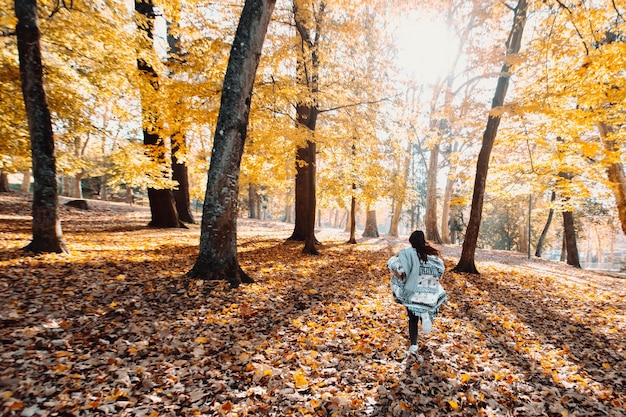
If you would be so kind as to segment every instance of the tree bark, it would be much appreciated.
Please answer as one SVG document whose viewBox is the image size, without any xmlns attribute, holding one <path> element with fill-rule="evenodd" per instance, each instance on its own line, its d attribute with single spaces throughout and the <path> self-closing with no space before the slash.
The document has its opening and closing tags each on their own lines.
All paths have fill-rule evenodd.
<svg viewBox="0 0 626 417">
<path fill-rule="evenodd" d="M 601 121 L 598 125 L 601 141 L 608 155 L 608 159 L 614 161 L 609 164 L 606 171 L 615 200 L 621 227 L 623 232 L 626 233 L 626 178 L 621 158 L 621 151 L 616 141 L 611 137 L 614 132 L 614 128 Z"/>
<path fill-rule="evenodd" d="M 263 44 L 270 18 L 275 5 L 275 0 L 246 0 L 241 15 L 235 36 L 224 80 L 219 113 L 215 133 L 202 215 L 199 254 L 194 266 L 187 274 L 191 278 L 214 279 L 226 279 L 233 288 L 253 281 L 239 266 L 237 255 L 237 230 L 236 226 L 240 168 L 247 133 L 247 129 L 253 85 L 261 54 Z"/>
<path fill-rule="evenodd" d="M 572 211 L 562 211 L 565 244 L 567 253 L 567 264 L 573 266 L 577 268 L 581 268 L 577 246 L 576 239 L 576 235 L 574 225 L 574 217 Z"/>
<path fill-rule="evenodd" d="M 29 192 L 30 190 L 31 175 L 30 170 L 26 170 L 21 174 L 23 174 L 23 178 L 21 183 L 20 190 L 23 192 Z"/>
<path fill-rule="evenodd" d="M 306 147 L 298 148 L 297 153 L 295 188 L 295 219 L 294 230 L 288 240 L 305 241 L 303 253 L 315 254 L 319 253 L 315 245 L 319 243 L 315 236 L 316 196 L 316 144 L 312 141 L 307 141 Z M 305 111 L 298 109 L 297 114 L 298 123 L 304 124 L 308 128 L 309 124 L 315 125 L 315 121 L 306 121 Z M 311 117 L 317 118 L 317 109 L 311 108 Z M 314 131 L 315 127 L 312 128 L 310 132 Z M 296 106 L 299 109 L 303 106 Z"/>
<path fill-rule="evenodd" d="M 396 195 L 394 195 L 394 199 L 393 212 L 390 225 L 389 235 L 393 237 L 398 237 L 399 233 L 399 224 L 402 212 L 405 196 L 405 192 L 409 176 L 409 172 L 411 167 L 412 153 L 412 148 L 413 144 L 410 140 L 407 146 L 406 153 L 401 167 L 402 171 L 398 173 L 398 179 L 400 182 Z"/>
<path fill-rule="evenodd" d="M 523 253 L 531 253 L 527 251 L 529 251 L 528 228 L 528 218 L 526 214 L 526 210 L 524 208 L 524 204 L 520 204 L 519 209 L 519 215 L 518 228 L 519 232 L 518 247 L 518 252 Z"/>
<path fill-rule="evenodd" d="M 311 182 L 315 182 L 310 177 L 315 174 L 315 144 L 311 141 L 307 141 L 306 145 L 297 149 L 296 156 L 295 199 L 295 213 L 294 230 L 288 240 L 305 241 L 308 233 L 310 218 L 313 217 L 313 224 L 315 220 L 315 189 L 312 193 L 309 189 Z M 297 120 L 306 126 L 307 121 L 306 110 L 306 106 L 297 106 Z M 313 201 L 309 200 L 312 194 Z M 309 122 L 315 125 L 315 121 Z"/>
<path fill-rule="evenodd" d="M 446 244 L 450 244 L 451 242 L 450 221 L 451 223 L 450 212 L 450 204 L 454 186 L 454 180 L 452 177 L 452 172 L 450 172 L 446 181 L 446 185 L 444 193 L 442 205 L 441 228 L 441 237 L 442 243 Z M 450 171 L 453 171 L 452 167 Z"/>
<path fill-rule="evenodd" d="M 500 116 L 490 114 L 487 123 L 483 136 L 482 146 L 478 157 L 470 216 L 463 243 L 461 257 L 454 270 L 458 272 L 478 273 L 475 263 L 475 255 L 482 216 L 483 203 L 490 157 L 501 118 Z M 510 66 L 507 62 L 506 58 L 519 52 L 524 28 L 526 22 L 527 0 L 519 0 L 515 11 L 512 28 L 507 41 L 507 48 L 505 62 L 502 67 L 501 75 L 498 80 L 491 108 L 494 109 L 503 106 L 511 75 Z"/>
<path fill-rule="evenodd" d="M 183 127 L 171 137 L 171 151 L 172 179 L 178 182 L 178 187 L 172 191 L 177 213 L 180 221 L 186 223 L 195 224 L 195 220 L 191 209 L 189 185 L 187 159 L 179 157 L 187 154 L 187 147 L 186 138 L 184 130 L 185 123 L 184 110 L 178 111 L 175 116 L 176 124 Z M 167 23 L 168 62 L 171 73 L 175 77 L 177 65 L 181 59 L 180 40 L 177 34 L 177 29 L 179 29 L 179 22 L 177 21 Z"/>
<path fill-rule="evenodd" d="M 349 225 L 350 235 L 349 239 L 347 243 L 352 244 L 357 244 L 356 237 L 356 197 L 353 195 L 351 198 L 351 206 L 349 218 Z M 356 187 L 353 183 L 353 191 Z"/>
<path fill-rule="evenodd" d="M 314 38 L 309 31 L 312 26 L 319 30 L 319 22 L 314 19 L 321 19 L 324 13 L 323 5 L 315 14 L 303 9 L 299 1 L 293 1 L 294 18 L 300 49 L 297 61 L 297 81 L 308 90 L 311 99 L 307 103 L 301 102 L 296 105 L 296 120 L 298 125 L 308 130 L 309 136 L 304 146 L 298 148 L 296 156 L 295 215 L 295 221 L 294 230 L 289 240 L 305 241 L 303 253 L 315 254 L 319 253 L 315 245 L 319 243 L 315 237 L 316 193 L 316 147 L 314 136 L 319 111 L 315 97 L 318 92 L 319 62 L 316 49 L 320 34 L 316 33 Z"/>
<path fill-rule="evenodd" d="M 366 211 L 366 222 L 364 231 L 362 235 L 364 237 L 375 238 L 379 238 L 379 233 L 377 225 L 376 210 L 372 210 L 368 208 Z"/>
<path fill-rule="evenodd" d="M 553 218 L 554 209 L 551 205 L 546 222 L 538 240 L 536 245 L 535 256 L 537 257 L 541 257 L 546 237 Z M 556 198 L 556 193 L 552 191 L 550 200 L 552 204 Z"/>
<path fill-rule="evenodd" d="M 82 179 L 86 173 L 81 171 L 70 178 L 70 188 L 69 193 L 70 197 L 78 199 L 83 199 L 82 186 Z"/>
<path fill-rule="evenodd" d="M 257 188 L 256 184 L 249 183 L 248 188 L 248 194 L 249 216 L 250 219 L 259 219 L 259 214 L 258 207 L 259 209 Z"/>
<path fill-rule="evenodd" d="M 171 189 L 157 189 L 149 187 L 148 194 L 151 216 L 150 227 L 163 228 L 171 228 L 186 227 L 181 223 L 175 204 L 175 200 Z M 140 95 L 142 111 L 144 145 L 157 148 L 159 154 L 155 157 L 159 163 L 165 163 L 165 156 L 166 152 L 164 139 L 160 135 L 160 117 L 157 110 L 143 91 Z M 152 0 L 135 0 L 135 11 L 146 18 L 144 22 L 138 22 L 138 30 L 146 34 L 147 39 L 152 40 L 153 36 L 154 20 L 156 16 Z M 140 76 L 145 79 L 152 90 L 150 96 L 156 96 L 159 89 L 159 81 L 157 73 L 147 60 L 138 55 L 137 64 Z M 150 50 L 146 53 L 153 54 L 153 44 L 145 48 Z M 144 49 L 140 45 L 139 50 Z"/>
<path fill-rule="evenodd" d="M 31 144 L 34 184 L 32 211 L 32 220 L 33 239 L 23 250 L 34 252 L 49 252 L 60 253 L 68 251 L 62 236 L 61 222 L 59 216 L 58 191 L 57 186 L 55 148 L 51 118 L 43 84 L 43 74 L 36 0 L 15 0 L 15 11 L 17 19 L 16 32 L 18 47 L 20 75 L 27 116 Z"/>
<path fill-rule="evenodd" d="M 172 145 L 171 161 L 172 163 L 172 179 L 178 181 L 178 188 L 172 191 L 175 207 L 179 220 L 184 223 L 195 224 L 195 220 L 191 210 L 189 186 L 188 172 L 188 168 L 185 161 L 180 162 L 177 154 L 181 148 L 186 148 L 185 139 L 183 135 L 179 135 L 178 138 L 174 139 Z M 181 140 L 181 144 L 177 142 Z"/>
<path fill-rule="evenodd" d="M 400 196 L 394 198 L 393 210 L 390 224 L 389 235 L 393 237 L 398 237 L 399 233 L 399 223 L 401 215 L 403 203 L 403 198 Z"/>
<path fill-rule="evenodd" d="M 427 240 L 440 245 L 442 242 L 438 229 L 437 208 L 437 178 L 438 164 L 439 144 L 434 144 L 430 152 L 429 165 L 427 179 L 427 200 L 425 216 L 425 232 Z"/>
<path fill-rule="evenodd" d="M 10 189 L 8 177 L 8 173 L 5 171 L 0 171 L 0 192 L 7 193 L 11 191 Z"/>
</svg>

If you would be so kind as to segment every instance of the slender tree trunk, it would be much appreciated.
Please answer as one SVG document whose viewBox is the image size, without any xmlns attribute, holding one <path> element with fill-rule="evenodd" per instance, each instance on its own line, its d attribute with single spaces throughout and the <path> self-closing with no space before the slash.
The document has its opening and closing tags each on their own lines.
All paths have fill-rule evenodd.
<svg viewBox="0 0 626 417">
<path fill-rule="evenodd" d="M 427 200 L 425 218 L 425 232 L 427 240 L 440 245 L 442 242 L 438 229 L 437 208 L 437 178 L 438 164 L 439 144 L 434 144 L 430 152 L 429 165 L 427 179 Z"/>
<path fill-rule="evenodd" d="M 339 228 L 340 226 L 341 217 L 340 216 L 341 211 L 337 209 L 335 209 L 334 212 L 334 217 L 332 225 L 333 228 Z"/>
<path fill-rule="evenodd" d="M 576 235 L 574 225 L 574 217 L 572 211 L 567 211 L 563 212 L 562 211 L 565 244 L 567 253 L 567 264 L 573 266 L 577 268 L 581 268 L 577 246 L 576 239 Z"/>
<path fill-rule="evenodd" d="M 446 185 L 443 198 L 442 211 L 441 223 L 442 239 L 442 243 L 446 244 L 450 244 L 451 242 L 450 224 L 451 220 L 450 215 L 450 204 L 453 191 L 454 187 L 454 180 L 451 175 L 453 171 L 451 167 L 451 172 L 450 172 L 446 181 Z"/>
<path fill-rule="evenodd" d="M 258 199 L 257 188 L 256 184 L 250 183 L 249 182 L 248 189 L 249 212 L 249 218 L 254 219 L 259 219 L 259 212 L 257 211 L 258 205 L 257 201 Z"/>
<path fill-rule="evenodd" d="M 394 202 L 392 216 L 390 224 L 389 235 L 393 237 L 399 237 L 399 223 L 401 215 L 402 209 L 402 196 L 396 196 Z"/>
<path fill-rule="evenodd" d="M 351 206 L 349 218 L 350 219 L 349 224 L 350 237 L 347 243 L 352 244 L 357 244 L 356 237 L 356 197 L 353 195 L 351 198 Z M 357 187 L 353 183 L 353 189 Z"/>
<path fill-rule="evenodd" d="M 410 168 L 411 168 L 412 152 L 413 143 L 409 141 L 403 163 L 401 166 L 402 171 L 398 173 L 397 177 L 400 182 L 396 195 L 394 195 L 394 201 L 393 212 L 390 225 L 389 235 L 393 237 L 399 237 L 399 224 L 402 212 L 405 196 L 405 192 L 408 181 Z"/>
<path fill-rule="evenodd" d="M 20 190 L 23 192 L 29 192 L 30 190 L 31 176 L 30 170 L 26 170 L 22 172 L 23 176 L 22 182 L 21 183 Z"/>
<path fill-rule="evenodd" d="M 546 237 L 553 218 L 554 209 L 551 204 L 549 211 L 548 217 L 536 245 L 535 257 L 541 257 Z M 551 197 L 551 203 L 555 202 L 556 197 L 556 193 L 552 190 Z"/>
<path fill-rule="evenodd" d="M 525 209 L 523 204 L 520 204 L 520 212 L 518 224 L 519 224 L 519 237 L 518 252 L 523 253 L 527 253 L 529 247 L 528 232 L 528 223 Z"/>
<path fill-rule="evenodd" d="M 444 98 L 444 102 L 443 109 L 450 108 L 454 97 L 452 90 L 453 84 L 456 77 L 456 70 L 458 63 L 462 56 L 462 52 L 474 26 L 471 18 L 467 25 L 460 33 L 455 59 L 450 66 L 444 83 L 434 89 L 434 94 L 431 106 L 430 117 L 433 118 L 436 113 L 436 106 L 440 93 L 443 88 Z M 451 240 L 449 227 L 450 217 L 450 202 L 453 190 L 455 169 L 451 164 L 446 184 L 443 201 L 441 223 L 441 235 L 438 242 L 435 237 L 439 236 L 436 230 L 436 197 L 435 195 L 434 214 L 435 218 L 430 220 L 432 224 L 426 227 L 427 237 L 430 229 L 437 234 L 428 239 L 434 242 L 450 244 Z M 427 189 L 436 192 L 437 163 L 433 167 L 431 161 L 429 168 Z M 450 120 L 444 119 L 439 119 L 436 123 L 440 135 L 446 132 Z M 450 12 L 446 17 L 449 24 L 454 23 L 454 13 Z M 426 218 L 429 217 L 429 206 L 427 202 Z M 440 148 L 441 138 L 437 145 L 437 154 Z M 431 176 L 436 177 L 431 181 Z M 434 180 L 434 185 L 430 183 Z"/>
<path fill-rule="evenodd" d="M 61 184 L 61 188 L 59 192 L 59 195 L 65 196 L 69 196 L 69 192 L 70 186 L 69 181 L 70 183 L 70 178 L 66 175 L 59 175 Z"/>
<path fill-rule="evenodd" d="M 463 243 L 461 257 L 455 268 L 456 272 L 478 273 L 475 263 L 475 253 L 477 245 L 482 214 L 483 204 L 490 157 L 497 133 L 501 117 L 490 113 L 483 136 L 482 146 L 478 157 L 473 194 L 470 216 Z M 527 0 L 519 0 L 516 8 L 511 31 L 507 43 L 506 57 L 517 54 L 520 49 L 523 32 L 526 21 Z M 504 103 L 511 75 L 510 67 L 505 58 L 505 63 L 502 67 L 501 75 L 498 80 L 492 104 L 492 109 L 501 107 Z"/>
<path fill-rule="evenodd" d="M 370 237 L 377 238 L 379 237 L 379 233 L 377 225 L 376 211 L 368 208 L 366 212 L 366 222 L 364 231 L 362 235 L 364 237 Z"/>
<path fill-rule="evenodd" d="M 126 200 L 129 205 L 132 206 L 134 205 L 134 197 L 133 193 L 132 186 L 127 186 L 126 191 Z"/>
<path fill-rule="evenodd" d="M 137 64 L 140 75 L 145 82 L 145 88 L 151 90 L 149 95 L 142 89 L 140 96 L 142 111 L 144 145 L 155 149 L 157 161 L 161 163 L 166 163 L 166 152 L 164 139 L 160 136 L 161 130 L 161 124 L 159 112 L 155 105 L 151 102 L 152 97 L 156 97 L 159 89 L 159 81 L 158 74 L 148 61 L 139 54 L 137 60 Z M 148 194 L 151 216 L 150 227 L 163 228 L 172 228 L 185 227 L 180 221 L 173 194 L 172 189 L 162 189 L 148 188 Z M 145 17 L 145 21 L 138 23 L 138 30 L 144 32 L 147 39 L 151 41 L 153 37 L 154 20 L 156 16 L 152 0 L 135 0 L 135 11 Z M 147 45 L 141 45 L 138 49 L 150 55 L 154 54 L 152 43 Z"/>
<path fill-rule="evenodd" d="M 23 250 L 34 252 L 51 252 L 58 253 L 67 252 L 67 247 L 63 240 L 59 212 L 56 167 L 55 148 L 51 118 L 43 84 L 43 74 L 36 0 L 15 0 L 15 13 L 17 18 L 16 33 L 18 48 L 21 84 L 27 114 L 31 145 L 34 183 L 32 210 L 32 223 L 33 239 Z"/>
<path fill-rule="evenodd" d="M 294 208 L 293 204 L 289 203 L 285 204 L 284 213 L 285 222 L 288 223 L 294 223 Z"/>
<path fill-rule="evenodd" d="M 107 194 L 106 177 L 104 176 L 99 178 L 99 195 L 101 200 L 106 202 L 108 197 Z"/>
<path fill-rule="evenodd" d="M 237 256 L 237 208 L 241 159 L 245 144 L 253 85 L 261 54 L 263 43 L 275 4 L 275 0 L 246 0 L 235 36 L 223 84 L 220 109 L 215 131 L 213 148 L 208 176 L 202 216 L 199 254 L 194 266 L 187 274 L 191 278 L 214 279 L 226 279 L 232 287 L 237 287 L 243 282 L 254 282 L 240 267 Z"/>
</svg>

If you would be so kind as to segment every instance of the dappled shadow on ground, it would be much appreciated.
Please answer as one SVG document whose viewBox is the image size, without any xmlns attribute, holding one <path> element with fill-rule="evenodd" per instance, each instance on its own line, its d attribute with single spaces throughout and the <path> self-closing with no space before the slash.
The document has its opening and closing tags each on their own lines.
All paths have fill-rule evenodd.
<svg viewBox="0 0 626 417">
<path fill-rule="evenodd" d="M 365 416 L 516 415 L 523 416 L 624 415 L 624 292 L 592 289 L 613 288 L 613 284 L 594 274 L 593 284 L 530 271 L 534 264 L 479 264 L 480 276 L 446 272 L 443 282 L 451 299 L 442 309 L 431 334 L 419 336 L 423 363 L 404 358 L 407 343 L 405 310 L 390 299 L 385 263 L 403 241 L 385 238 L 365 240 L 349 246 L 342 235 L 333 240 L 331 232 L 321 232 L 321 256 L 303 255 L 301 244 L 284 244 L 291 226 L 245 220 L 239 230 L 239 256 L 242 268 L 257 281 L 232 291 L 225 282 L 185 279 L 197 255 L 199 228 L 162 230 L 137 227 L 137 216 L 94 212 L 79 217 L 66 229 L 71 255 L 18 256 L 16 243 L 28 238 L 29 228 L 22 219 L 0 225 L 4 251 L 0 254 L 0 303 L 7 307 L 0 312 L 0 407 L 3 415 L 66 415 L 257 416 L 308 415 Z M 450 270 L 456 259 L 448 257 L 445 262 Z"/>
</svg>

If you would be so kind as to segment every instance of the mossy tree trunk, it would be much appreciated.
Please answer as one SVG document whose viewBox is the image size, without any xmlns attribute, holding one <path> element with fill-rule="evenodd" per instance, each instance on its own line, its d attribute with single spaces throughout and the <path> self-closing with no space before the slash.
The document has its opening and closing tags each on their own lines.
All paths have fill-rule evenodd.
<svg viewBox="0 0 626 417">
<path fill-rule="evenodd" d="M 36 0 L 15 0 L 15 12 L 17 19 L 16 31 L 20 69 L 20 76 L 28 121 L 31 145 L 34 182 L 32 210 L 32 222 L 33 240 L 23 249 L 34 253 L 47 252 L 60 253 L 68 251 L 63 239 L 59 211 L 56 169 L 55 147 L 50 113 L 43 84 L 43 74 Z"/>
<path fill-rule="evenodd" d="M 223 84 L 220 109 L 216 126 L 202 215 L 199 254 L 193 267 L 187 274 L 190 278 L 213 279 L 226 279 L 233 288 L 253 281 L 240 267 L 237 256 L 237 229 L 236 224 L 241 160 L 245 144 L 253 86 L 269 21 L 275 5 L 275 0 L 246 0 L 235 36 Z"/>
</svg>

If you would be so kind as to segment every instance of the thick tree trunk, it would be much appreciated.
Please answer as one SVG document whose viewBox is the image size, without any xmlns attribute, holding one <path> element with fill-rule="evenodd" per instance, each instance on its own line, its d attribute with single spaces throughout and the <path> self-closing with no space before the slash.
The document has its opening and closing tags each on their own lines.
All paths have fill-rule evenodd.
<svg viewBox="0 0 626 417">
<path fill-rule="evenodd" d="M 565 244 L 567 253 L 567 264 L 573 266 L 577 268 L 581 268 L 577 246 L 576 239 L 576 235 L 574 225 L 574 217 L 572 211 L 568 211 L 566 212 L 562 212 Z"/>
<path fill-rule="evenodd" d="M 10 188 L 9 184 L 8 173 L 5 171 L 0 171 L 0 192 L 7 193 L 11 191 Z"/>
<path fill-rule="evenodd" d="M 195 220 L 191 209 L 189 185 L 188 173 L 188 169 L 185 158 L 180 157 L 187 154 L 187 144 L 184 129 L 185 123 L 184 110 L 177 112 L 175 116 L 176 124 L 183 127 L 181 131 L 171 136 L 171 151 L 172 179 L 178 182 L 178 187 L 172 191 L 176 209 L 180 221 L 186 223 L 195 224 Z M 180 40 L 178 35 L 179 23 L 176 19 L 176 21 L 167 23 L 168 63 L 170 66 L 171 76 L 176 77 L 176 63 L 179 63 L 181 57 Z"/>
<path fill-rule="evenodd" d="M 296 158 L 295 201 L 295 218 L 294 231 L 288 240 L 305 241 L 303 252 L 313 254 L 319 254 L 315 246 L 318 242 L 315 236 L 316 192 L 316 145 L 314 141 L 309 140 L 304 147 L 298 148 Z M 315 128 L 318 110 L 314 107 L 306 106 L 297 106 L 297 119 L 299 124 L 306 127 L 313 134 Z"/>
<path fill-rule="evenodd" d="M 160 228 L 187 228 L 179 221 L 172 190 L 165 189 L 158 189 L 148 188 L 148 195 L 151 212 L 151 220 L 148 225 L 149 227 Z"/>
<path fill-rule="evenodd" d="M 224 80 L 219 114 L 216 127 L 202 215 L 199 255 L 194 266 L 188 273 L 189 277 L 207 279 L 226 279 L 232 287 L 237 287 L 243 282 L 254 282 L 239 266 L 237 255 L 237 231 L 236 227 L 240 169 L 247 131 L 252 90 L 266 32 L 276 0 L 246 0 L 235 36 Z"/>
<path fill-rule="evenodd" d="M 82 186 L 81 181 L 85 174 L 84 172 L 80 172 L 73 176 L 70 180 L 70 188 L 69 193 L 70 197 L 78 199 L 83 199 Z"/>
<path fill-rule="evenodd" d="M 428 173 L 427 176 L 427 200 L 425 216 L 425 232 L 427 240 L 440 245 L 442 242 L 438 229 L 437 208 L 437 180 L 438 164 L 439 144 L 434 144 L 430 153 Z"/>
<path fill-rule="evenodd" d="M 610 163 L 606 170 L 612 191 L 614 196 L 622 231 L 626 234 L 626 178 L 621 158 L 621 150 L 613 137 L 614 131 L 613 127 L 603 122 L 598 123 L 598 129 L 600 133 L 600 137 L 607 154 L 609 160 L 615 161 Z"/>
<path fill-rule="evenodd" d="M 148 61 L 142 57 L 140 52 L 137 59 L 137 64 L 140 75 L 145 80 L 145 87 L 151 89 L 149 96 L 142 90 L 140 95 L 142 110 L 144 145 L 158 150 L 157 161 L 164 164 L 166 152 L 164 139 L 160 137 L 160 127 L 161 123 L 158 110 L 152 102 L 150 97 L 156 97 L 159 89 L 159 81 L 158 74 Z M 185 227 L 180 221 L 171 189 L 158 189 L 148 188 L 148 195 L 151 212 L 150 227 L 165 228 L 172 228 Z M 153 36 L 154 20 L 156 16 L 152 0 L 135 0 L 135 11 L 145 17 L 145 21 L 138 23 L 138 30 L 144 32 L 147 39 L 152 40 Z M 148 45 L 140 45 L 138 50 L 143 50 L 150 55 L 154 55 L 153 44 Z"/>
<path fill-rule="evenodd" d="M 500 121 L 500 116 L 490 114 L 487 123 L 483 136 L 482 146 L 478 157 L 470 216 L 463 243 L 461 257 L 455 268 L 456 272 L 478 273 L 475 263 L 475 255 L 482 216 L 483 203 L 490 157 L 497 133 Z M 516 8 L 511 31 L 507 43 L 507 58 L 518 53 L 520 49 L 523 32 L 526 21 L 527 0 L 519 0 Z M 510 79 L 510 67 L 505 58 L 505 63 L 502 68 L 492 103 L 492 109 L 501 107 L 504 102 Z"/>
<path fill-rule="evenodd" d="M 287 239 L 298 241 L 304 241 L 306 238 L 308 218 L 312 215 L 314 217 L 314 212 L 311 214 L 311 202 L 308 201 L 310 194 L 308 187 L 310 181 L 309 177 L 311 174 L 310 166 L 314 165 L 314 160 L 315 156 L 311 156 L 313 142 L 308 141 L 306 145 L 297 149 L 296 156 L 295 199 L 295 218 L 294 229 L 291 236 Z"/>
<path fill-rule="evenodd" d="M 362 235 L 364 237 L 375 238 L 379 238 L 379 233 L 377 225 L 376 210 L 372 210 L 368 208 L 366 212 L 366 222 L 364 231 Z"/>
<path fill-rule="evenodd" d="M 32 210 L 32 220 L 33 240 L 23 249 L 33 252 L 67 252 L 67 248 L 63 240 L 59 213 L 55 151 L 55 147 L 51 119 L 43 84 L 43 75 L 40 46 L 40 33 L 38 23 L 36 0 L 15 0 L 15 11 L 17 19 L 16 32 L 18 47 L 20 70 L 20 76 L 28 121 L 31 145 L 34 183 Z"/>
<path fill-rule="evenodd" d="M 304 146 L 298 148 L 296 158 L 295 214 L 295 228 L 289 240 L 305 241 L 303 253 L 315 254 L 319 253 L 315 245 L 319 243 L 315 237 L 316 193 L 316 145 L 314 137 L 319 110 L 315 99 L 318 92 L 319 62 L 316 50 L 319 37 L 319 32 L 312 37 L 310 31 L 313 27 L 318 31 L 324 12 L 324 5 L 318 11 L 305 10 L 303 2 L 293 1 L 293 8 L 294 21 L 300 49 L 296 65 L 296 70 L 298 83 L 307 89 L 311 99 L 307 103 L 301 102 L 296 105 L 296 119 L 298 126 L 307 129 L 309 136 Z"/>
<path fill-rule="evenodd" d="M 541 257 L 544 243 L 552 221 L 554 210 L 552 205 L 549 210 L 548 216 L 546 222 L 538 240 L 536 245 L 535 256 L 537 257 Z M 556 197 L 556 193 L 552 190 L 551 197 L 551 203 L 555 202 Z"/>
</svg>

